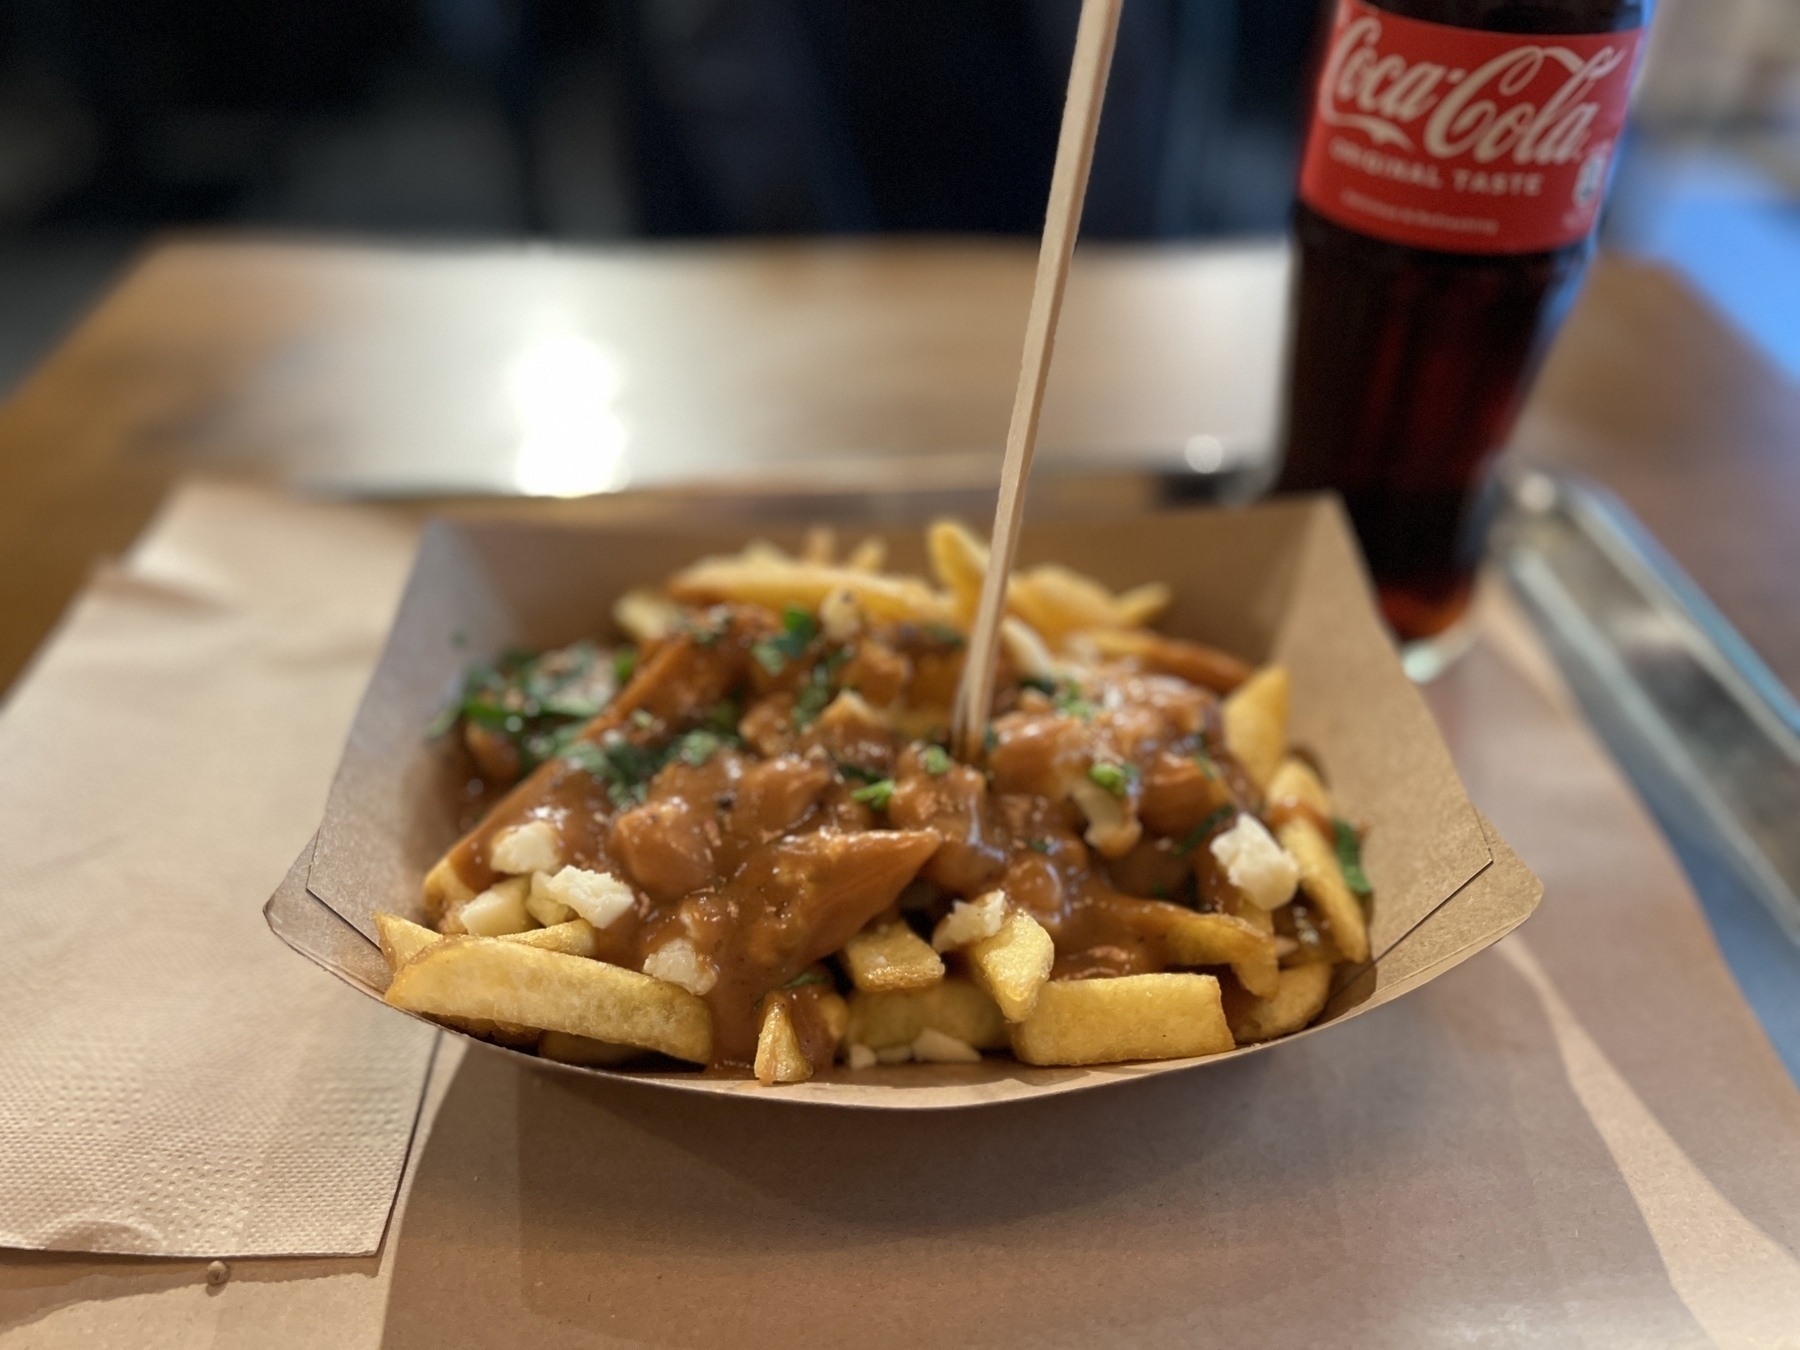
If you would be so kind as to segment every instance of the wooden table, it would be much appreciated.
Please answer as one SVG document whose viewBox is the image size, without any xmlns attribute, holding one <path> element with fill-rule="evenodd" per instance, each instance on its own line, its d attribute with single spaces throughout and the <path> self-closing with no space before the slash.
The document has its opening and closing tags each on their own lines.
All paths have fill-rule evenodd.
<svg viewBox="0 0 1800 1350">
<path fill-rule="evenodd" d="M 990 481 L 1004 430 L 1031 275 L 1031 251 L 1013 243 L 737 245 L 581 254 L 528 250 L 391 250 L 230 240 L 177 240 L 154 248 L 0 412 L 0 688 L 10 682 L 96 560 L 131 541 L 172 476 L 196 464 L 352 490 L 509 489 L 517 472 L 533 360 L 616 386 L 562 414 L 590 432 L 617 416 L 634 485 L 750 479 L 848 486 Z M 1593 474 L 1622 494 L 1790 684 L 1800 684 L 1800 455 L 1800 394 L 1669 273 L 1610 258 L 1597 268 L 1521 424 L 1519 442 Z M 1043 468 L 1178 469 L 1189 437 L 1213 435 L 1232 453 L 1266 445 L 1273 419 L 1286 259 L 1278 248 L 1084 250 L 1073 274 L 1044 425 Z"/>
</svg>

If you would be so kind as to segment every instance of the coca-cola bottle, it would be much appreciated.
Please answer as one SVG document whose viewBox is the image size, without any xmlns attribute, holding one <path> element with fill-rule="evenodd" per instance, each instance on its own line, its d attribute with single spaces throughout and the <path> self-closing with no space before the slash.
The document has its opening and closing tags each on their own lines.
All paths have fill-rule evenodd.
<svg viewBox="0 0 1800 1350">
<path fill-rule="evenodd" d="M 1402 642 L 1443 645 L 1466 607 L 1479 550 L 1478 491 L 1586 266 L 1643 34 L 1648 0 L 1338 0 L 1320 60 L 1295 216 L 1296 253 L 1280 488 L 1342 492 L 1367 556 L 1385 617 Z"/>
</svg>

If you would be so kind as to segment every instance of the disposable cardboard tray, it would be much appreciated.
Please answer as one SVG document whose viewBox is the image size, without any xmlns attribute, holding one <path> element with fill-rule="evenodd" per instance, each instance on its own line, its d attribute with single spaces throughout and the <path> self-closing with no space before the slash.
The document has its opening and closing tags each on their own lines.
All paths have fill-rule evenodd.
<svg viewBox="0 0 1800 1350">
<path fill-rule="evenodd" d="M 1226 648 L 1254 661 L 1280 660 L 1293 675 L 1291 740 L 1311 751 L 1325 767 L 1340 812 L 1367 827 L 1364 863 L 1374 889 L 1370 964 L 1345 973 L 1320 1020 L 1299 1036 L 1319 1035 L 1427 982 L 1505 935 L 1535 909 L 1542 887 L 1468 801 L 1437 730 L 1382 630 L 1348 522 L 1333 498 L 1298 498 L 1243 509 L 1165 512 L 1097 523 L 1053 523 L 1026 528 L 1020 563 L 1058 561 L 1120 588 L 1161 578 L 1176 597 L 1159 628 Z M 457 836 L 456 799 L 464 769 L 455 750 L 427 734 L 469 662 L 514 646 L 541 647 L 608 633 L 615 596 L 658 581 L 699 556 L 738 550 L 753 536 L 796 547 L 795 531 L 437 521 L 427 528 L 390 637 L 353 726 L 316 840 L 264 911 L 273 930 L 294 950 L 379 1000 L 389 977 L 375 945 L 374 915 L 381 910 L 421 919 L 420 878 Z M 804 1084 L 774 1088 L 686 1069 L 606 1070 L 537 1063 L 560 1072 L 625 1079 L 660 1088 L 816 1105 L 898 1109 L 943 1109 L 1025 1099 L 1205 1067 L 1231 1057 L 1279 1052 L 1291 1037 L 1213 1057 L 1083 1068 L 1032 1067 L 992 1054 L 977 1065 L 898 1065 L 853 1072 L 839 1066 Z M 896 570 L 925 571 L 920 531 L 879 529 Z"/>
</svg>

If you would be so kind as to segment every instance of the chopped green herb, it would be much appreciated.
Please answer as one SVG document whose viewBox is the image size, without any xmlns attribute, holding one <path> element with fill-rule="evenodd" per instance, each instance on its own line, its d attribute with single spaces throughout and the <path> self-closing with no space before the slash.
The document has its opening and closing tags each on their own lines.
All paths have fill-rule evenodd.
<svg viewBox="0 0 1800 1350">
<path fill-rule="evenodd" d="M 1360 837 L 1354 826 L 1340 818 L 1333 818 L 1333 827 L 1337 857 L 1346 884 L 1355 895 L 1367 897 L 1372 893 L 1372 887 L 1362 866 Z"/>
<path fill-rule="evenodd" d="M 877 811 L 885 811 L 888 807 L 895 789 L 894 780 L 885 778 L 874 781 L 854 790 L 851 794 L 853 800 L 870 806 Z"/>
<path fill-rule="evenodd" d="M 1217 781 L 1220 777 L 1220 772 L 1216 763 L 1204 749 L 1197 749 L 1194 754 L 1194 760 L 1204 775 L 1209 779 Z"/>
<path fill-rule="evenodd" d="M 1043 839 L 1033 839 L 1027 841 L 1029 849 L 1040 854 L 1047 855 L 1052 853 L 1053 847 L 1050 841 Z"/>
<path fill-rule="evenodd" d="M 838 762 L 836 766 L 840 774 L 847 780 L 852 780 L 865 784 L 880 781 L 883 775 L 878 771 L 851 762 Z"/>
<path fill-rule="evenodd" d="M 709 713 L 706 725 L 712 730 L 722 735 L 731 735 L 735 733 L 740 716 L 740 708 L 735 700 L 728 698 L 720 701 Z"/>
<path fill-rule="evenodd" d="M 1176 850 L 1177 855 L 1185 857 L 1190 854 L 1222 826 L 1238 814 L 1238 809 L 1235 805 L 1227 804 L 1214 810 L 1181 841 Z"/>
<path fill-rule="evenodd" d="M 922 766 L 929 775 L 942 776 L 948 772 L 953 762 L 948 752 L 944 747 L 933 744 L 925 747 L 921 753 L 920 760 Z"/>
<path fill-rule="evenodd" d="M 1125 797 L 1139 776 L 1135 766 L 1128 763 L 1101 762 L 1090 766 L 1088 773 L 1089 779 L 1116 797 Z"/>
<path fill-rule="evenodd" d="M 427 728 L 427 739 L 437 739 L 455 727 L 463 715 L 463 709 L 460 703 L 453 702 L 445 706 L 432 721 Z"/>
<path fill-rule="evenodd" d="M 655 724 L 656 719 L 650 713 L 643 709 L 636 709 L 631 714 L 630 719 L 633 726 L 641 730 L 651 729 Z"/>
<path fill-rule="evenodd" d="M 993 726 L 989 725 L 984 731 L 983 740 L 984 751 L 990 754 L 999 747 L 999 738 L 997 732 Z"/>
<path fill-rule="evenodd" d="M 770 675 L 778 675 L 786 668 L 788 658 L 776 639 L 764 639 L 752 644 L 751 655 L 764 669 Z"/>
<path fill-rule="evenodd" d="M 1057 711 L 1084 721 L 1089 720 L 1098 709 L 1096 704 L 1084 698 L 1078 685 L 1071 682 L 1059 687 L 1055 695 L 1055 706 Z"/>
<path fill-rule="evenodd" d="M 673 757 L 692 767 L 701 767 L 726 744 L 725 738 L 712 730 L 697 729 L 686 733 L 675 743 Z"/>
<path fill-rule="evenodd" d="M 790 605 L 784 609 L 782 617 L 784 636 L 796 642 L 802 649 L 816 637 L 819 631 L 818 623 L 811 613 L 798 606 Z"/>
<path fill-rule="evenodd" d="M 831 701 L 832 695 L 829 686 L 815 681 L 802 688 L 797 696 L 792 712 L 792 720 L 795 728 L 803 728 L 815 720 Z"/>
<path fill-rule="evenodd" d="M 1053 696 L 1057 693 L 1058 685 L 1055 680 L 1042 676 L 1028 675 L 1020 678 L 1019 682 L 1021 689 L 1032 689 L 1048 696 Z"/>
<path fill-rule="evenodd" d="M 781 986 L 782 990 L 793 990 L 812 985 L 830 985 L 831 981 L 823 972 L 809 968 Z"/>
<path fill-rule="evenodd" d="M 965 645 L 964 636 L 954 628 L 940 622 L 928 622 L 922 626 L 922 631 L 939 643 L 955 648 L 959 648 Z"/>
<path fill-rule="evenodd" d="M 629 682 L 637 668 L 638 654 L 636 647 L 628 645 L 615 649 L 612 656 L 612 664 L 615 681 L 621 688 Z"/>
<path fill-rule="evenodd" d="M 842 646 L 834 649 L 823 656 L 820 667 L 828 672 L 834 672 L 852 658 L 852 649 L 846 646 Z"/>
</svg>

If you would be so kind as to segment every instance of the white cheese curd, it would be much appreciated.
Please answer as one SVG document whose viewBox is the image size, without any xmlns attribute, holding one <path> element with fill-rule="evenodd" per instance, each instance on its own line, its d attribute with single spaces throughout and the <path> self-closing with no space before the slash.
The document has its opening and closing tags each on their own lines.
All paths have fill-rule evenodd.
<svg viewBox="0 0 1800 1350">
<path fill-rule="evenodd" d="M 914 1059 L 919 1062 L 936 1063 L 978 1063 L 981 1058 L 979 1051 L 965 1042 L 932 1028 L 924 1028 L 911 1044 L 910 1048 Z"/>
<path fill-rule="evenodd" d="M 598 929 L 605 929 L 635 906 L 636 898 L 630 886 L 613 874 L 567 866 L 553 874 L 539 873 L 533 877 L 532 888 L 534 896 L 566 907 Z"/>
<path fill-rule="evenodd" d="M 1210 851 L 1225 869 L 1228 880 L 1259 908 L 1269 911 L 1288 903 L 1295 893 L 1300 874 L 1297 862 L 1274 838 L 1260 821 L 1248 814 L 1241 814 L 1231 828 L 1219 834 L 1211 841 Z"/>
<path fill-rule="evenodd" d="M 698 996 L 706 994 L 717 983 L 717 972 L 710 962 L 702 959 L 688 938 L 676 938 L 656 950 L 644 962 L 643 973 L 681 987 Z"/>
<path fill-rule="evenodd" d="M 1006 897 L 1001 890 L 993 890 L 974 902 L 957 901 L 949 914 L 937 926 L 932 939 L 932 947 L 940 953 L 973 944 L 998 933 L 1006 920 Z"/>
<path fill-rule="evenodd" d="M 537 872 L 555 872 L 562 864 L 556 828 L 548 821 L 539 819 L 505 829 L 495 836 L 489 846 L 489 861 L 496 871 L 512 875 L 527 875 Z"/>
<path fill-rule="evenodd" d="M 852 1042 L 847 1044 L 846 1053 L 848 1066 L 852 1069 L 866 1069 L 874 1066 L 878 1061 L 876 1052 L 866 1045 Z"/>
<path fill-rule="evenodd" d="M 861 609 L 854 593 L 846 588 L 838 588 L 828 593 L 821 603 L 819 613 L 822 631 L 827 640 L 838 643 L 847 643 L 857 635 L 862 625 Z"/>
<path fill-rule="evenodd" d="M 513 877 L 498 883 L 467 902 L 457 916 L 468 934 L 484 937 L 497 937 L 526 931 L 537 926 L 525 905 L 529 882 L 524 877 Z"/>
</svg>

